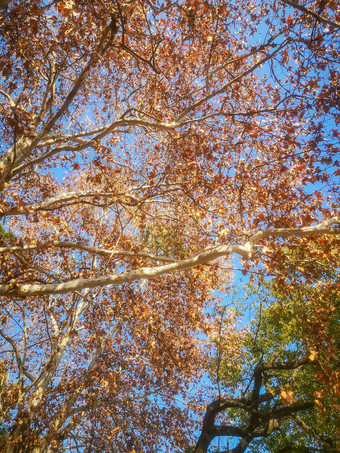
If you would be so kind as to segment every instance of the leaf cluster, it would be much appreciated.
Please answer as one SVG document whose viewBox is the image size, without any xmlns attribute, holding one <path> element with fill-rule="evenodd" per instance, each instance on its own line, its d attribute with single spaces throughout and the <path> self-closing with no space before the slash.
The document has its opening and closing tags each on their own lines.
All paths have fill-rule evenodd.
<svg viewBox="0 0 340 453">
<path fill-rule="evenodd" d="M 330 240 L 310 241 L 308 245 L 300 244 L 285 251 L 286 267 L 280 259 L 281 270 L 285 267 L 285 276 L 263 281 L 257 286 L 248 283 L 246 299 L 242 303 L 244 311 L 252 314 L 253 318 L 247 329 L 239 331 L 240 353 L 236 360 L 232 345 L 235 341 L 235 334 L 229 334 L 223 341 L 215 342 L 216 354 L 211 363 L 211 374 L 216 373 L 221 393 L 230 399 L 221 415 L 221 421 L 239 427 L 248 425 L 250 416 L 238 402 L 253 398 L 256 387 L 257 370 L 264 366 L 258 390 L 261 398 L 268 394 L 258 409 L 263 420 L 278 409 L 310 402 L 310 406 L 279 418 L 274 430 L 269 434 L 252 440 L 252 451 L 285 451 L 290 448 L 311 449 L 315 448 L 326 452 L 337 451 L 338 403 L 338 375 L 339 363 L 337 338 L 340 300 L 338 290 L 338 276 L 332 259 L 339 256 L 336 249 L 328 247 Z M 219 322 L 228 325 L 233 318 L 230 311 L 226 310 L 223 319 L 219 310 Z M 293 364 L 285 367 L 279 364 Z"/>
</svg>

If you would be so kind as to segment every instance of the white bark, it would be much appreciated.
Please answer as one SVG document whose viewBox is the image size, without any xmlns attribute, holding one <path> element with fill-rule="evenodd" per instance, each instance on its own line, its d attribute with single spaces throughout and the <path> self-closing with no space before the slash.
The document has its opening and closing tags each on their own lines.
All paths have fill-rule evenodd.
<svg viewBox="0 0 340 453">
<path fill-rule="evenodd" d="M 176 261 L 175 259 L 143 252 L 134 252 L 115 249 L 106 249 L 90 246 L 81 242 L 63 241 L 54 240 L 52 241 L 33 245 L 21 246 L 12 246 L 0 247 L 0 254 L 11 253 L 14 255 L 28 251 L 40 250 L 51 247 L 62 248 L 69 248 L 77 250 L 81 250 L 96 255 L 107 256 L 108 258 L 121 257 L 140 257 L 162 262 L 162 261 L 171 263 Z M 33 268 L 39 271 L 47 273 L 41 269 Z M 53 277 L 50 273 L 48 276 Z"/>
<path fill-rule="evenodd" d="M 151 267 L 145 267 L 130 271 L 89 279 L 77 279 L 62 283 L 34 285 L 25 284 L 13 286 L 7 285 L 0 285 L 0 296 L 6 296 L 27 297 L 54 294 L 62 294 L 85 289 L 115 285 L 120 285 L 124 283 L 131 283 L 137 280 L 145 279 L 147 280 L 156 278 L 162 275 L 171 273 L 185 269 L 195 267 L 220 258 L 234 254 L 240 255 L 244 259 L 251 259 L 253 249 L 259 242 L 268 237 L 305 237 L 317 234 L 340 234 L 340 229 L 330 227 L 340 222 L 340 215 L 338 215 L 311 227 L 293 228 L 284 228 L 264 229 L 251 236 L 243 245 L 230 245 L 214 246 L 208 247 L 190 256 L 190 257 L 167 264 Z"/>
</svg>

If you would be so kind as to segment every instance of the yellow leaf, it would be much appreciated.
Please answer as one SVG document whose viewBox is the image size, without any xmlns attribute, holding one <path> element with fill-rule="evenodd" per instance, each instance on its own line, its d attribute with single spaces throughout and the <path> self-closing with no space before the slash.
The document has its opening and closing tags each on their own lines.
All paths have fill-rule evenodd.
<svg viewBox="0 0 340 453">
<path fill-rule="evenodd" d="M 318 352 L 312 349 L 310 350 L 309 359 L 312 361 L 316 360 L 318 357 Z"/>
<path fill-rule="evenodd" d="M 280 398 L 283 400 L 284 404 L 290 404 L 297 401 L 298 400 L 294 397 L 293 392 L 288 389 L 281 391 Z"/>
</svg>

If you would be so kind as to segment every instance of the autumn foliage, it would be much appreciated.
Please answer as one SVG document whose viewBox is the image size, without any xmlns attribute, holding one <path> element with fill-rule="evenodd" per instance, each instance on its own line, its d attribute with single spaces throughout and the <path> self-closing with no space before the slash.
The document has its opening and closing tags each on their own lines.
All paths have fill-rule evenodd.
<svg viewBox="0 0 340 453">
<path fill-rule="evenodd" d="M 0 375 L 0 445 L 5 452 L 99 451 L 132 452 L 180 451 L 193 443 L 207 402 L 202 395 L 208 365 L 207 338 L 214 338 L 211 308 L 230 282 L 235 266 L 254 279 L 275 276 L 279 285 L 289 287 L 287 264 L 291 242 L 301 240 L 302 259 L 308 261 L 308 244 L 318 238 L 326 243 L 317 247 L 328 267 L 337 268 L 339 255 L 333 255 L 333 236 L 339 234 L 339 93 L 340 15 L 336 1 L 260 1 L 188 0 L 177 2 L 150 0 L 113 1 L 93 0 L 13 1 L 0 3 L 0 87 L 1 155 L 0 166 L 1 214 L 0 243 L 1 350 Z M 306 325 L 306 343 L 328 349 L 327 328 L 330 312 L 322 310 L 322 287 Z M 295 256 L 291 265 L 308 273 Z M 317 353 L 325 359 L 334 351 Z M 322 325 L 315 335 L 317 319 Z"/>
</svg>

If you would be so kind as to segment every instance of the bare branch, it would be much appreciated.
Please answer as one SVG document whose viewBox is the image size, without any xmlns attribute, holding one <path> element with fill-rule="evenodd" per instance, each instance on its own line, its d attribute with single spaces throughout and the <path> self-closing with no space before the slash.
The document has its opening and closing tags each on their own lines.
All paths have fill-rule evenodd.
<svg viewBox="0 0 340 453">
<path fill-rule="evenodd" d="M 285 4 L 293 7 L 315 18 L 315 19 L 321 23 L 333 26 L 334 27 L 340 29 L 340 24 L 334 21 L 332 21 L 322 16 L 307 8 L 302 5 L 296 3 L 289 0 L 282 0 Z"/>
</svg>

